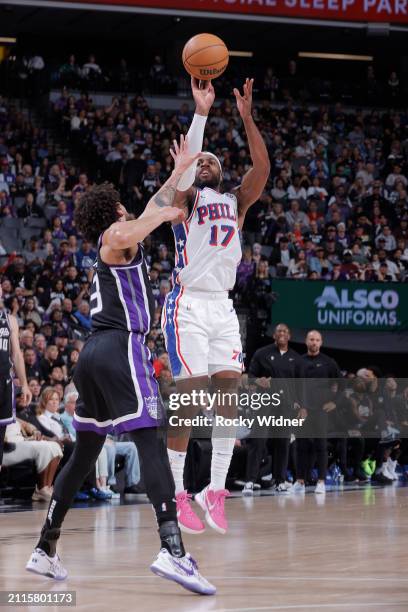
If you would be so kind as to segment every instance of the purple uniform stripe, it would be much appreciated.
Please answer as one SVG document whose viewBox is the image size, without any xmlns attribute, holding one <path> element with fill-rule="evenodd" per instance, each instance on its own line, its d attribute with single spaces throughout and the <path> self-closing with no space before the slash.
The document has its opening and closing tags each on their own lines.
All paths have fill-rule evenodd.
<svg viewBox="0 0 408 612">
<path fill-rule="evenodd" d="M 73 423 L 72 421 L 73 426 L 76 431 L 91 431 L 98 434 L 102 435 L 106 435 L 109 433 L 113 433 L 114 429 L 112 424 L 105 426 L 100 426 L 93 423 L 88 422 L 86 423 L 77 421 L 74 414 Z"/>
<path fill-rule="evenodd" d="M 139 312 L 143 322 L 143 331 L 146 333 L 150 330 L 150 313 L 146 309 L 143 291 L 142 283 L 144 283 L 143 275 L 140 268 L 137 268 L 131 271 L 132 285 L 135 289 L 136 308 L 137 308 Z M 142 281 L 140 280 L 140 276 L 142 277 Z"/>
<path fill-rule="evenodd" d="M 147 348 L 144 344 L 140 342 L 137 338 L 133 336 L 132 341 L 133 354 L 135 363 L 135 368 L 137 376 L 142 393 L 146 393 L 148 395 L 158 395 L 158 389 L 157 382 L 154 376 L 154 369 L 148 357 Z"/>
<path fill-rule="evenodd" d="M 153 419 L 148 412 L 147 405 L 150 402 L 159 402 L 159 395 L 157 382 L 154 376 L 153 368 L 147 358 L 147 351 L 145 345 L 139 342 L 137 338 L 132 337 L 132 353 L 137 380 L 143 400 L 143 409 L 141 415 L 137 420 L 141 423 L 138 427 L 151 427 L 152 425 L 157 423 L 156 419 Z"/>
<path fill-rule="evenodd" d="M 131 329 L 137 331 L 142 331 L 142 321 L 138 315 L 137 310 L 132 298 L 132 292 L 131 288 L 129 284 L 128 277 L 125 270 L 117 270 L 116 272 L 121 286 L 123 297 L 125 301 L 125 307 L 128 313 Z"/>
<path fill-rule="evenodd" d="M 127 270 L 116 270 L 122 289 L 122 291 L 128 313 L 132 331 L 139 331 L 145 333 L 149 332 L 148 314 L 146 311 L 142 288 L 139 277 L 137 268 L 133 269 Z"/>
<path fill-rule="evenodd" d="M 100 435 L 106 435 L 110 433 L 119 434 L 141 428 L 153 428 L 157 427 L 159 423 L 157 419 L 152 419 L 144 410 L 141 416 L 133 419 L 126 420 L 115 425 L 111 424 L 104 426 L 100 426 L 94 423 L 88 422 L 80 422 L 73 419 L 73 426 L 76 431 L 91 431 Z"/>
<path fill-rule="evenodd" d="M 130 419 L 121 423 L 117 424 L 114 428 L 115 434 L 119 434 L 141 428 L 153 428 L 157 427 L 157 421 L 153 419 L 146 414 L 147 418 L 142 420 L 141 417 L 134 419 Z"/>
</svg>

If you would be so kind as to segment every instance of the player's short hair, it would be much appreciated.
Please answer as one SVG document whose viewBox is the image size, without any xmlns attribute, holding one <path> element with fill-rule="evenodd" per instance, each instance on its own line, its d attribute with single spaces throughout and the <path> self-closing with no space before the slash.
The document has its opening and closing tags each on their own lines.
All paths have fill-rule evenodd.
<svg viewBox="0 0 408 612">
<path fill-rule="evenodd" d="M 85 192 L 80 198 L 74 214 L 74 218 L 76 227 L 86 239 L 96 244 L 101 234 L 111 226 L 118 218 L 118 204 L 120 201 L 120 196 L 112 184 L 106 182 L 94 186 Z"/>
<path fill-rule="evenodd" d="M 282 323 L 279 323 L 275 326 L 274 331 L 274 335 L 277 331 L 277 328 L 281 326 L 286 328 L 290 334 L 290 329 L 288 325 L 286 323 L 280 322 Z"/>
<path fill-rule="evenodd" d="M 315 329 L 312 329 L 308 331 L 306 335 L 306 340 L 309 336 L 309 335 L 314 333 L 319 335 L 322 341 L 323 341 L 323 337 L 321 332 L 320 331 Z"/>
</svg>

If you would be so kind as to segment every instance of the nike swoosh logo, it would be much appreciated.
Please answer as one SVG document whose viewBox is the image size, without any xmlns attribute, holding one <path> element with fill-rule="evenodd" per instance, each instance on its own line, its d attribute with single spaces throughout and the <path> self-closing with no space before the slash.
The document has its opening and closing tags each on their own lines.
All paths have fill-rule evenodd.
<svg viewBox="0 0 408 612">
<path fill-rule="evenodd" d="M 205 501 L 207 506 L 210 511 L 211 511 L 215 508 L 216 504 L 216 502 L 215 502 L 212 504 L 210 504 L 208 500 L 208 496 L 206 495 Z"/>
<path fill-rule="evenodd" d="M 193 576 L 194 574 L 194 569 L 189 569 L 185 567 L 181 564 L 177 562 L 174 558 L 172 558 L 173 564 L 181 570 L 182 570 L 183 573 L 189 575 L 189 576 Z"/>
</svg>

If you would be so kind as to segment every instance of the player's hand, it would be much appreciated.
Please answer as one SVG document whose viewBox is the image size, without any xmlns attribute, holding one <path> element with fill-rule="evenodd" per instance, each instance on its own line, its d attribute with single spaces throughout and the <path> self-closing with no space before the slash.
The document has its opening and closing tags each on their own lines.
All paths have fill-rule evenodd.
<svg viewBox="0 0 408 612">
<path fill-rule="evenodd" d="M 32 394 L 28 386 L 29 385 L 23 385 L 21 391 L 22 392 L 23 404 L 24 406 L 28 406 L 31 402 L 32 398 Z"/>
<path fill-rule="evenodd" d="M 175 224 L 182 223 L 186 218 L 184 210 L 176 207 L 168 206 L 164 206 L 161 211 L 162 221 L 165 222 L 171 222 Z"/>
<path fill-rule="evenodd" d="M 236 87 L 233 91 L 235 96 L 238 110 L 242 119 L 244 120 L 252 116 L 252 95 L 254 79 L 249 79 L 247 78 L 243 86 L 243 96 Z"/>
<path fill-rule="evenodd" d="M 170 154 L 174 161 L 175 166 L 174 171 L 181 176 L 200 156 L 201 152 L 194 155 L 190 155 L 189 148 L 188 137 L 181 135 L 180 138 L 180 144 L 178 144 L 177 140 L 173 140 L 173 148 L 170 149 Z"/>
<path fill-rule="evenodd" d="M 334 402 L 330 401 L 323 405 L 323 412 L 324 410 L 327 414 L 335 409 L 336 409 L 336 405 Z"/>
<path fill-rule="evenodd" d="M 215 98 L 215 92 L 211 80 L 207 81 L 202 81 L 200 82 L 204 84 L 202 88 L 199 87 L 200 81 L 192 76 L 191 81 L 191 85 L 193 97 L 196 104 L 196 110 L 197 114 L 207 116 L 214 102 Z"/>
</svg>

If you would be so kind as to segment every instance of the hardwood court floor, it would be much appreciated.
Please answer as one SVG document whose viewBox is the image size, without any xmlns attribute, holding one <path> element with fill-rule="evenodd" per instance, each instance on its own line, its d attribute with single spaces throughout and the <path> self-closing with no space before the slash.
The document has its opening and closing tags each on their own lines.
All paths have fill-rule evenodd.
<svg viewBox="0 0 408 612">
<path fill-rule="evenodd" d="M 354 612 L 408 610 L 408 488 L 394 486 L 381 489 L 368 487 L 354 491 L 329 493 L 325 496 L 262 496 L 246 499 L 240 497 L 226 500 L 231 531 L 224 537 L 209 529 L 202 536 L 185 536 L 186 546 L 199 561 L 202 572 L 217 585 L 218 592 L 215 597 L 194 596 L 176 585 L 154 576 L 147 567 L 158 549 L 152 508 L 147 504 L 119 506 L 106 505 L 95 508 L 73 509 L 68 515 L 59 552 L 70 574 L 67 582 L 59 583 L 24 572 L 24 567 L 44 517 L 44 510 L 0 515 L 0 590 L 75 590 L 77 594 L 77 609 L 113 612 L 244 612 L 276 610 L 328 611 L 347 610 Z M 70 608 L 46 607 L 46 610 L 74 610 Z"/>
</svg>

